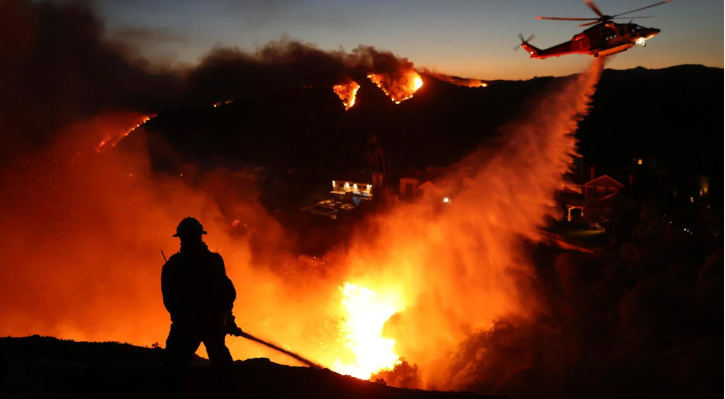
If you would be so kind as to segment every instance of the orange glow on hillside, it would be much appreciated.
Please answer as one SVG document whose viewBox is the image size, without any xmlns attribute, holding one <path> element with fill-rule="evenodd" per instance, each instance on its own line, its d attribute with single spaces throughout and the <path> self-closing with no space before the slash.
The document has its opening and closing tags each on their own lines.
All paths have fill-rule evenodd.
<svg viewBox="0 0 725 399">
<path fill-rule="evenodd" d="M 482 80 L 469 78 L 462 78 L 448 75 L 427 70 L 422 70 L 428 75 L 445 82 L 459 86 L 474 88 L 480 88 L 488 86 L 488 84 Z"/>
</svg>

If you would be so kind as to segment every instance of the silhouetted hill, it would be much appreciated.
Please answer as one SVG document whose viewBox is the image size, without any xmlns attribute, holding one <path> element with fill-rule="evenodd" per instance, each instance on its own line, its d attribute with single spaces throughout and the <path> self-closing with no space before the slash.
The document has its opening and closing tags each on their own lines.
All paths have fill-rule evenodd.
<svg viewBox="0 0 725 399">
<path fill-rule="evenodd" d="M 525 81 L 490 81 L 487 88 L 471 88 L 453 85 L 422 74 L 424 84 L 412 98 L 396 105 L 369 81 L 363 80 L 354 106 L 347 112 L 330 87 L 292 88 L 263 96 L 240 98 L 227 105 L 165 111 L 147 124 L 147 132 L 154 137 L 164 137 L 181 154 L 180 158 L 168 159 L 158 149 L 154 152 L 157 165 L 173 169 L 180 161 L 212 166 L 216 164 L 229 165 L 231 161 L 258 166 L 304 167 L 320 171 L 358 170 L 367 167 L 365 150 L 369 137 L 375 134 L 384 147 L 391 169 L 404 169 L 451 164 L 496 135 L 499 127 L 520 117 L 544 95 L 569 77 L 540 77 Z M 682 65 L 663 69 L 605 70 L 593 99 L 591 112 L 582 122 L 577 134 L 585 162 L 607 169 L 620 168 L 639 158 L 667 173 L 710 176 L 712 181 L 722 181 L 723 147 L 723 69 L 697 65 Z M 713 192 L 722 192 L 722 187 L 712 187 Z"/>
<path fill-rule="evenodd" d="M 48 337 L 31 336 L 22 338 L 0 338 L 0 352 L 8 362 L 9 372 L 0 382 L 0 398 L 35 398 L 42 397 L 65 398 L 155 398 L 164 397 L 161 363 L 164 350 L 157 348 L 145 348 L 113 342 L 97 343 L 67 341 Z M 283 366 L 261 358 L 235 362 L 233 374 L 235 384 L 243 394 L 239 397 L 270 398 L 436 398 L 487 398 L 483 396 L 466 393 L 440 392 L 400 389 L 337 374 L 328 370 L 316 370 L 304 367 Z M 192 366 L 185 387 L 186 397 L 194 398 L 220 397 L 221 391 L 206 361 L 197 359 Z"/>
<path fill-rule="evenodd" d="M 591 114 L 582 122 L 579 134 L 583 155 L 595 163 L 624 163 L 634 157 L 641 158 L 657 157 L 661 167 L 676 169 L 684 173 L 696 173 L 705 174 L 709 171 L 722 170 L 723 158 L 723 91 L 723 70 L 696 65 L 682 65 L 668 68 L 649 70 L 641 67 L 628 70 L 606 70 L 595 94 Z"/>
</svg>

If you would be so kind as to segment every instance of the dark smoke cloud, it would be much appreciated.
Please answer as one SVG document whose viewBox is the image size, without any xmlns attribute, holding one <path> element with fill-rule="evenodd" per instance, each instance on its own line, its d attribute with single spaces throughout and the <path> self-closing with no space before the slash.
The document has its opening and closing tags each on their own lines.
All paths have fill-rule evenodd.
<svg viewBox="0 0 725 399">
<path fill-rule="evenodd" d="M 162 108 L 184 105 L 200 105 L 242 96 L 263 94 L 287 88 L 321 84 L 328 85 L 363 79 L 371 72 L 385 73 L 412 68 L 412 63 L 391 53 L 363 45 L 348 53 L 342 50 L 325 51 L 312 45 L 286 38 L 266 45 L 251 54 L 232 48 L 217 48 L 210 51 L 197 66 L 170 68 L 153 64 L 139 56 L 135 48 L 126 43 L 109 40 L 102 21 L 87 2 L 9 0 L 0 4 L 0 93 L 0 121 L 5 132 L 1 144 L 3 154 L 44 145 L 64 126 L 105 112 L 117 110 L 156 113 Z M 165 32 L 151 31 L 144 29 L 127 29 L 110 35 L 114 38 L 134 42 L 152 39 L 164 42 L 184 39 Z"/>
<path fill-rule="evenodd" d="M 18 0 L 11 0 L 0 3 L 0 93 L 0 119 L 4 132 L 0 146 L 2 155 L 40 144 L 46 144 L 52 135 L 65 125 L 109 110 L 120 109 L 136 111 L 148 111 L 179 96 L 182 85 L 175 72 L 155 70 L 143 60 L 135 58 L 133 52 L 125 46 L 103 40 L 103 23 L 92 11 L 86 2 L 34 2 Z"/>
<path fill-rule="evenodd" d="M 371 46 L 360 46 L 348 53 L 343 50 L 326 51 L 309 44 L 286 38 L 281 40 L 270 42 L 252 54 L 233 48 L 217 48 L 208 53 L 197 67 L 192 70 L 189 77 L 193 98 L 208 101 L 215 99 L 226 99 L 247 95 L 273 92 L 286 88 L 310 85 L 332 85 L 347 82 L 350 78 L 357 80 L 367 79 L 369 73 L 390 73 L 413 68 L 413 64 L 405 58 L 401 58 L 388 51 L 380 51 Z"/>
</svg>

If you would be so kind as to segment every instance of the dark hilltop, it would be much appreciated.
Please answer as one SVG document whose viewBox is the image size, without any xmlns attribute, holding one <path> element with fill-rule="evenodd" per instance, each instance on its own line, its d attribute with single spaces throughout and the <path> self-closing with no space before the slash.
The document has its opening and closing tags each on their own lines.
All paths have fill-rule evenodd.
<svg viewBox="0 0 725 399">
<path fill-rule="evenodd" d="M 96 343 L 61 340 L 49 337 L 32 336 L 23 338 L 0 338 L 0 349 L 6 356 L 2 365 L 3 379 L 0 383 L 0 398 L 33 398 L 46 397 L 79 398 L 165 398 L 162 374 L 163 349 L 157 348 L 145 348 L 117 342 Z M 476 395 L 471 393 L 438 392 L 388 387 L 383 381 L 370 382 L 324 370 L 278 365 L 264 358 L 241 360 L 234 364 L 235 384 L 246 398 L 323 398 L 438 399 L 457 398 L 484 399 L 497 397 Z M 208 361 L 197 357 L 191 367 L 185 389 L 185 398 L 225 397 L 208 365 Z"/>
</svg>

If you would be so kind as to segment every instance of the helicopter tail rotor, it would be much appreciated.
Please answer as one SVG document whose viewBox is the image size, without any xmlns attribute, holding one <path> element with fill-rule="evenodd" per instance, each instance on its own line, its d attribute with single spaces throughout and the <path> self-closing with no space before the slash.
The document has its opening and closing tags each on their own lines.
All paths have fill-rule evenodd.
<svg viewBox="0 0 725 399">
<path fill-rule="evenodd" d="M 518 48 L 522 48 L 526 50 L 530 54 L 531 58 L 539 58 L 539 53 L 540 55 L 541 50 L 534 46 L 528 43 L 536 37 L 532 33 L 528 38 L 524 39 L 523 35 L 519 34 L 518 36 L 522 43 L 513 50 L 518 50 Z"/>
<path fill-rule="evenodd" d="M 524 45 L 526 45 L 530 46 L 529 42 L 535 38 L 535 34 L 531 34 L 528 38 L 524 39 L 523 35 L 520 33 L 519 32 L 518 36 L 521 41 L 521 44 L 515 47 L 513 50 L 517 50 L 520 48 L 524 47 Z"/>
</svg>

